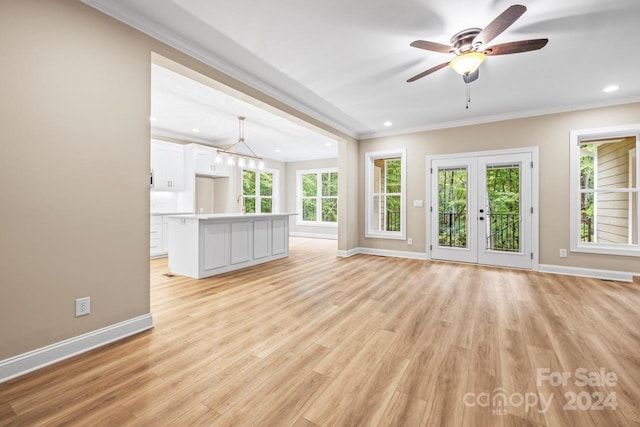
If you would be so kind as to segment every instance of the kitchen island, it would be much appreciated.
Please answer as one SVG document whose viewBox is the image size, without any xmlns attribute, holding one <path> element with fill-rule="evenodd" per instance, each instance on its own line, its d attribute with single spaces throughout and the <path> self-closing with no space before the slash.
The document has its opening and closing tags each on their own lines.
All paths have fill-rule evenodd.
<svg viewBox="0 0 640 427">
<path fill-rule="evenodd" d="M 169 235 L 168 260 L 169 269 L 173 273 L 199 279 L 267 262 L 288 256 L 289 248 L 288 230 L 289 226 L 289 216 L 295 214 L 203 214 L 199 215 L 181 215 L 169 216 L 168 231 Z"/>
</svg>

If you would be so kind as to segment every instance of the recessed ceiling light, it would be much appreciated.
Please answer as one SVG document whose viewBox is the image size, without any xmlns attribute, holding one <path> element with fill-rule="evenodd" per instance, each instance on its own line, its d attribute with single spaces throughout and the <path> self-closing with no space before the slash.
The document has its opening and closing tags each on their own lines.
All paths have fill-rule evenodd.
<svg viewBox="0 0 640 427">
<path fill-rule="evenodd" d="M 327 142 L 326 141 L 325 146 L 330 147 L 333 145 L 331 142 Z"/>
<path fill-rule="evenodd" d="M 386 121 L 382 124 L 386 127 L 390 127 L 392 124 L 392 122 L 390 121 Z"/>
<path fill-rule="evenodd" d="M 199 132 L 199 129 L 195 128 L 193 128 L 192 131 L 196 133 Z"/>
<path fill-rule="evenodd" d="M 275 152 L 278 153 L 282 150 L 279 149 L 275 149 Z"/>
<path fill-rule="evenodd" d="M 608 93 L 616 91 L 619 89 L 619 86 L 615 85 L 609 85 L 603 89 L 603 92 Z"/>
<path fill-rule="evenodd" d="M 155 117 L 151 117 L 148 119 L 152 122 L 155 122 L 157 119 Z"/>
</svg>

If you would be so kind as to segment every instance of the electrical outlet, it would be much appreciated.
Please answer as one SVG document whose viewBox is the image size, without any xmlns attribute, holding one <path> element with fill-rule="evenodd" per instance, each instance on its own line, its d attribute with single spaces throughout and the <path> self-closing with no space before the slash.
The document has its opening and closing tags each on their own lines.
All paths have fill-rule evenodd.
<svg viewBox="0 0 640 427">
<path fill-rule="evenodd" d="M 413 239 L 412 238 L 408 238 L 407 240 L 407 244 L 410 245 L 414 244 L 413 243 Z"/>
<path fill-rule="evenodd" d="M 75 300 L 75 316 L 77 317 L 84 316 L 90 314 L 90 297 L 82 297 L 84 298 L 79 298 Z"/>
<path fill-rule="evenodd" d="M 559 256 L 562 258 L 566 258 L 567 256 L 567 249 L 560 249 L 559 252 Z"/>
</svg>

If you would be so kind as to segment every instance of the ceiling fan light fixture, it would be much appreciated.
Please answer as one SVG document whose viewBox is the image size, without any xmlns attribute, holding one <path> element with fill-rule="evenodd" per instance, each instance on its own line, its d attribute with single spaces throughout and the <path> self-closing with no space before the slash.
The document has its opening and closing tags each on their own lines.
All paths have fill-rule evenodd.
<svg viewBox="0 0 640 427">
<path fill-rule="evenodd" d="M 455 70 L 459 74 L 464 76 L 472 73 L 478 69 L 481 63 L 485 60 L 486 56 L 483 52 L 467 52 L 453 59 L 449 64 L 451 68 Z"/>
</svg>

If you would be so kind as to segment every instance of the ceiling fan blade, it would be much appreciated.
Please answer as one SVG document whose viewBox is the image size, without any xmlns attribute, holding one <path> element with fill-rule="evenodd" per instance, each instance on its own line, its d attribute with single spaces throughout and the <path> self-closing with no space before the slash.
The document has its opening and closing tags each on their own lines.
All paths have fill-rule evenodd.
<svg viewBox="0 0 640 427">
<path fill-rule="evenodd" d="M 428 75 L 445 67 L 449 65 L 449 61 L 444 63 L 440 64 L 414 76 L 407 80 L 407 82 L 412 82 L 417 80 Z"/>
<path fill-rule="evenodd" d="M 416 40 L 410 44 L 410 46 L 426 50 L 442 53 L 449 53 L 455 50 L 454 47 L 434 42 L 420 40 Z"/>
<path fill-rule="evenodd" d="M 548 39 L 535 39 L 512 42 L 495 45 L 487 48 L 484 52 L 489 56 L 501 55 L 518 53 L 531 51 L 540 49 L 546 46 Z"/>
<path fill-rule="evenodd" d="M 479 42 L 483 44 L 487 44 L 514 23 L 527 9 L 524 5 L 512 5 L 497 17 L 478 34 L 474 39 L 474 43 Z"/>
</svg>

